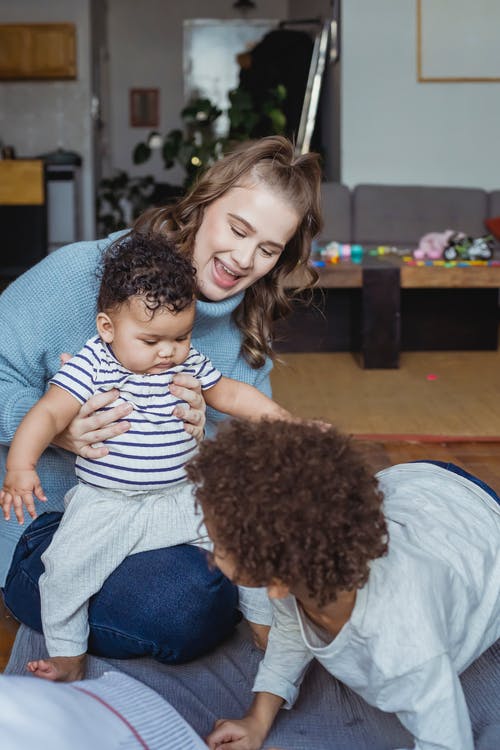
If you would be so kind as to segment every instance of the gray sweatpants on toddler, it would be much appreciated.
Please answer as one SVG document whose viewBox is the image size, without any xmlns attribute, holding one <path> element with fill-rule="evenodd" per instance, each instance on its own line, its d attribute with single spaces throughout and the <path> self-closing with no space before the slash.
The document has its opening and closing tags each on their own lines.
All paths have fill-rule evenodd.
<svg viewBox="0 0 500 750">
<path fill-rule="evenodd" d="M 101 589 L 105 581 L 127 556 L 141 552 L 187 543 L 210 550 L 212 546 L 200 514 L 196 513 L 192 485 L 186 481 L 173 487 L 150 491 L 132 491 L 97 488 L 81 483 L 67 493 L 65 500 L 66 508 L 59 527 L 49 547 L 42 556 L 45 572 L 40 578 L 41 614 L 46 646 L 50 656 L 76 656 L 86 652 L 89 631 L 88 618 L 88 600 Z M 245 617 L 254 622 L 266 621 L 271 610 L 270 603 L 262 589 L 245 590 L 240 607 Z"/>
</svg>

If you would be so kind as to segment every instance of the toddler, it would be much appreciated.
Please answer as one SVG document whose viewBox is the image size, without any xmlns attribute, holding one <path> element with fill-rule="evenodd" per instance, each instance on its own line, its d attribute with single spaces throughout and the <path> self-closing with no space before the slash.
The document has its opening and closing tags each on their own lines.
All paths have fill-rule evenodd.
<svg viewBox="0 0 500 750">
<path fill-rule="evenodd" d="M 322 423 L 259 422 L 224 425 L 215 439 L 204 443 L 188 468 L 213 546 L 214 563 L 234 582 L 267 587 L 275 611 L 267 648 L 254 684 L 255 699 L 245 719 L 219 722 L 208 739 L 209 748 L 259 750 L 281 705 L 292 707 L 309 663 L 316 658 L 329 672 L 377 708 L 394 713 L 415 739 L 415 750 L 474 750 L 471 723 L 458 675 L 500 638 L 500 500 L 491 488 L 452 464 L 418 462 L 392 466 L 374 477 L 347 438 Z M 244 490 L 251 483 L 251 496 Z"/>
<path fill-rule="evenodd" d="M 207 546 L 208 540 L 195 511 L 191 487 L 185 476 L 185 463 L 198 450 L 195 440 L 172 413 L 178 402 L 168 390 L 175 373 L 188 373 L 199 379 L 206 402 L 215 409 L 237 417 L 251 419 L 266 415 L 282 416 L 288 413 L 253 387 L 222 376 L 207 358 L 189 345 L 195 316 L 196 274 L 190 262 L 161 237 L 131 233 L 114 243 L 104 257 L 96 323 L 98 334 L 52 378 L 48 390 L 23 419 L 11 444 L 0 502 L 7 521 L 12 507 L 19 522 L 23 523 L 23 504 L 34 519 L 35 515 L 33 494 L 40 500 L 46 500 L 36 469 L 38 459 L 51 442 L 71 421 L 92 394 L 116 388 L 117 399 L 108 409 L 126 401 L 134 407 L 127 419 L 132 429 L 107 441 L 108 454 L 98 459 L 76 458 L 78 485 L 67 494 L 62 522 L 43 558 L 45 572 L 40 579 L 42 624 L 50 659 L 29 663 L 28 668 L 39 677 L 68 681 L 82 678 L 88 635 L 88 601 L 125 557 L 138 552 L 185 543 Z"/>
</svg>

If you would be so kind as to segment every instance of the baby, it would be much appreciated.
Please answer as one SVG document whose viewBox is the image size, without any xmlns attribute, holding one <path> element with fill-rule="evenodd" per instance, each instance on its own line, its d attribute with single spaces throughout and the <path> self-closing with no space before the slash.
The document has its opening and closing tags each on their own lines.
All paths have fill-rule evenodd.
<svg viewBox="0 0 500 750">
<path fill-rule="evenodd" d="M 490 487 L 454 465 L 419 462 L 393 466 L 373 476 L 348 439 L 324 424 L 262 421 L 258 423 L 233 423 L 222 427 L 215 439 L 204 443 L 186 471 L 193 481 L 209 534 L 214 542 L 214 563 L 233 581 L 247 585 L 266 586 L 273 601 L 274 615 L 267 649 L 254 684 L 255 700 L 244 720 L 219 722 L 208 739 L 209 748 L 259 750 L 281 706 L 292 707 L 309 663 L 316 658 L 325 669 L 377 708 L 394 713 L 413 736 L 416 750 L 474 750 L 472 729 L 459 675 L 500 637 L 500 499 Z M 251 484 L 251 496 L 244 491 Z"/>
<path fill-rule="evenodd" d="M 289 414 L 253 387 L 222 376 L 207 358 L 189 345 L 195 317 L 196 273 L 190 262 L 161 237 L 130 233 L 113 244 L 104 257 L 96 322 L 98 334 L 52 378 L 48 390 L 21 422 L 10 447 L 0 503 L 7 521 L 12 507 L 19 522 L 23 522 L 23 506 L 36 518 L 33 495 L 43 502 L 46 498 L 36 471 L 37 460 L 57 435 L 73 420 L 82 405 L 92 394 L 116 388 L 117 400 L 109 408 L 128 401 L 134 408 L 127 417 L 132 429 L 105 442 L 110 452 L 99 459 L 76 458 L 78 485 L 67 494 L 62 522 L 43 558 L 45 572 L 40 579 L 42 625 L 50 659 L 31 662 L 27 667 L 37 676 L 54 680 L 75 680 L 83 677 L 88 635 L 87 602 L 128 554 L 186 543 L 206 546 L 210 543 L 195 511 L 191 485 L 185 475 L 185 462 L 195 454 L 198 445 L 172 413 L 178 402 L 168 389 L 175 373 L 189 373 L 199 380 L 207 405 L 238 418 L 281 417 Z"/>
</svg>

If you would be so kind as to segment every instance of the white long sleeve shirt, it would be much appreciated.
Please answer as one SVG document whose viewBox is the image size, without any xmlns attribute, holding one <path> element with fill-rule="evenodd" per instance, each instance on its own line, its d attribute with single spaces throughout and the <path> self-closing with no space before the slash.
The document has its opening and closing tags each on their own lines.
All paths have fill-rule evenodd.
<svg viewBox="0 0 500 750">
<path fill-rule="evenodd" d="M 288 708 L 295 702 L 301 681 L 310 662 L 314 657 L 334 676 L 359 694 L 370 704 L 388 712 L 394 712 L 415 739 L 415 750 L 473 750 L 472 732 L 468 712 L 458 675 L 500 637 L 500 505 L 487 493 L 469 480 L 435 465 L 416 463 L 396 466 L 378 473 L 379 486 L 384 494 L 384 508 L 389 530 L 389 554 L 372 562 L 368 582 L 359 590 L 351 617 L 336 637 L 329 642 L 321 631 L 309 621 L 294 597 L 274 601 L 274 618 L 267 650 L 254 684 L 254 691 L 272 693 L 283 697 Z"/>
</svg>

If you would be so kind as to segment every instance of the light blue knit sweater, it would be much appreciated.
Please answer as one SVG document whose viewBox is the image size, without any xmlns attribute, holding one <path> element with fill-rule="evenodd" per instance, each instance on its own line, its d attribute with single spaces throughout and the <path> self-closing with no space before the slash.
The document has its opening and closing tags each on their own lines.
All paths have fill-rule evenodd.
<svg viewBox="0 0 500 750">
<path fill-rule="evenodd" d="M 10 285 L 0 297 L 0 479 L 3 479 L 7 450 L 21 419 L 45 391 L 49 380 L 60 367 L 59 355 L 63 352 L 76 353 L 95 332 L 96 301 L 99 282 L 96 274 L 102 251 L 116 235 L 112 235 L 107 240 L 75 243 L 57 250 Z M 269 360 L 260 370 L 253 370 L 240 354 L 241 334 L 230 316 L 243 298 L 240 294 L 218 303 L 197 301 L 193 346 L 208 356 L 224 375 L 253 385 L 267 395 L 271 395 L 269 376 L 272 365 Z M 60 449 L 48 449 L 38 464 L 39 475 L 48 499 L 47 503 L 37 503 L 37 511 L 62 510 L 64 493 L 75 484 L 74 455 Z M 4 579 L 14 547 L 24 527 L 18 525 L 14 519 L 9 522 L 0 520 L 0 585 Z M 225 416 L 210 409 L 207 418 L 207 434 L 213 434 L 216 422 Z"/>
</svg>

